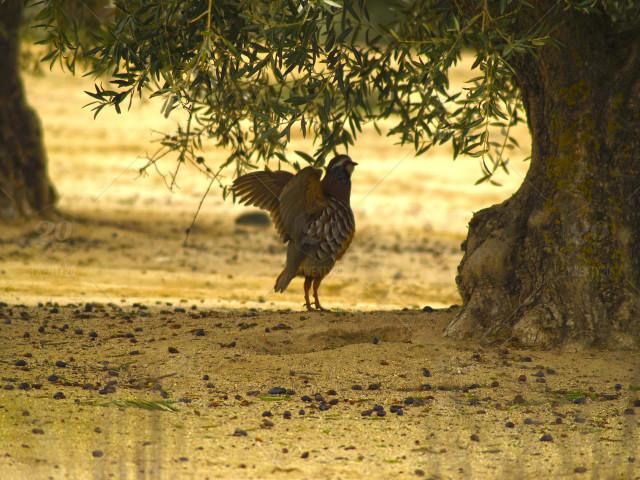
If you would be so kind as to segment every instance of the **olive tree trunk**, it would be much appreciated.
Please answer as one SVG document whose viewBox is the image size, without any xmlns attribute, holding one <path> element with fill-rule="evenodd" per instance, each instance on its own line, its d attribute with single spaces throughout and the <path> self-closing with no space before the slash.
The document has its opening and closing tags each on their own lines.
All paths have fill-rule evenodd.
<svg viewBox="0 0 640 480">
<path fill-rule="evenodd" d="M 563 344 L 622 346 L 640 345 L 640 32 L 614 33 L 606 20 L 598 16 L 566 11 L 563 24 L 556 34 L 563 47 L 542 47 L 537 58 L 530 56 L 518 58 L 514 63 L 532 137 L 532 152 L 530 168 L 519 190 L 505 202 L 476 213 L 471 220 L 457 282 L 464 304 L 460 312 L 446 329 L 446 335 L 457 337 L 516 337 L 521 343 L 551 346 Z"/>
<path fill-rule="evenodd" d="M 8 0 L 0 3 L 0 219 L 12 220 L 36 214 L 47 216 L 53 215 L 56 195 L 47 174 L 46 161 L 39 121 L 33 110 L 27 105 L 21 80 L 19 68 L 20 43 L 19 34 L 23 4 L 22 0 Z"/>
</svg>

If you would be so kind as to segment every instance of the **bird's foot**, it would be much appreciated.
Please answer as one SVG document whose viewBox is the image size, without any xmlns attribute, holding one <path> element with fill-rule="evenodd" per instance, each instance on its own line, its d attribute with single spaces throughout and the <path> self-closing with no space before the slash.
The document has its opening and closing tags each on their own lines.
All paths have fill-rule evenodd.
<svg viewBox="0 0 640 480">
<path fill-rule="evenodd" d="M 315 303 L 316 311 L 322 311 L 324 312 L 328 311 L 328 310 L 321 306 L 319 302 L 317 300 Z"/>
<path fill-rule="evenodd" d="M 329 311 L 320 305 L 316 303 L 315 307 L 314 307 L 309 304 L 305 304 L 306 309 L 311 312 L 317 312 L 319 311 L 324 312 Z"/>
</svg>

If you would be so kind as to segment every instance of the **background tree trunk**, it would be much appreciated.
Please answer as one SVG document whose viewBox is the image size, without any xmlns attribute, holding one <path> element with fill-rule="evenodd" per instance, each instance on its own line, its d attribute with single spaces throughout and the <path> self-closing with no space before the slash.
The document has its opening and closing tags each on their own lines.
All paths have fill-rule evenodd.
<svg viewBox="0 0 640 480">
<path fill-rule="evenodd" d="M 514 63 L 532 136 L 531 166 L 520 189 L 508 201 L 476 213 L 470 223 L 457 283 L 464 302 L 463 308 L 445 332 L 451 336 L 516 336 L 521 343 L 552 346 L 566 343 L 630 346 L 640 343 L 640 32 L 615 33 L 604 17 L 566 11 L 556 35 L 562 46 L 541 48 L 538 57 L 520 57 Z"/>
<path fill-rule="evenodd" d="M 20 27 L 23 4 L 22 0 L 8 0 L 0 4 L 0 218 L 12 220 L 31 215 L 51 216 L 55 211 L 56 194 L 47 174 L 46 157 L 42 142 L 41 128 L 37 117 L 33 110 L 27 105 L 20 76 L 19 66 L 20 44 Z"/>
</svg>

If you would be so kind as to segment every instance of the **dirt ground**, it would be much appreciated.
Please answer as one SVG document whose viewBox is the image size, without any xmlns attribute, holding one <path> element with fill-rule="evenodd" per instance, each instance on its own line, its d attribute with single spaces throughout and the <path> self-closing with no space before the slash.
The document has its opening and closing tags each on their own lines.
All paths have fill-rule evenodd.
<svg viewBox="0 0 640 480">
<path fill-rule="evenodd" d="M 470 213 L 507 197 L 521 183 L 527 164 L 514 158 L 511 175 L 499 177 L 504 187 L 472 186 L 480 173 L 475 162 L 450 162 L 450 151 L 440 150 L 421 160 L 368 131 L 350 154 L 357 162 L 352 200 L 358 230 L 352 247 L 321 287 L 321 301 L 333 311 L 313 314 L 302 310 L 302 281 L 295 280 L 284 295 L 272 293 L 273 283 L 282 267 L 284 251 L 271 227 L 236 225 L 237 215 L 250 211 L 210 194 L 186 246 L 184 233 L 209 181 L 186 169 L 172 193 L 160 175 L 138 176 L 146 152 L 153 152 L 151 131 L 171 129 L 175 120 L 158 118 L 159 105 L 150 102 L 123 115 L 105 114 L 94 122 L 83 91 L 91 88 L 86 79 L 70 78 L 56 72 L 27 78 L 28 96 L 42 117 L 52 178 L 59 192 L 62 217 L 3 225 L 0 238 L 0 479 L 199 478 L 312 479 L 465 478 L 640 478 L 640 361 L 636 352 L 589 350 L 564 352 L 536 350 L 516 343 L 456 342 L 442 338 L 442 330 L 460 303 L 454 280 Z M 222 161 L 225 153 L 209 149 L 205 155 L 214 165 Z M 295 139 L 292 150 L 313 150 L 303 139 Z M 172 166 L 158 166 L 165 174 Z"/>
</svg>

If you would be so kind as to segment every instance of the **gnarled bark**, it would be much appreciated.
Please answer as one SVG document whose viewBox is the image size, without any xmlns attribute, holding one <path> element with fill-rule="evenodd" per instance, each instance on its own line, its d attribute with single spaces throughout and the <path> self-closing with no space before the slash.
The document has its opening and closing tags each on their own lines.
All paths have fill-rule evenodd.
<svg viewBox="0 0 640 480">
<path fill-rule="evenodd" d="M 0 218 L 12 220 L 36 214 L 50 216 L 54 211 L 56 195 L 48 177 L 46 166 L 46 157 L 42 143 L 42 135 L 38 118 L 31 108 L 27 105 L 20 76 L 19 65 L 19 29 L 23 4 L 22 0 L 8 0 L 0 3 Z"/>
<path fill-rule="evenodd" d="M 541 47 L 538 58 L 521 56 L 514 63 L 532 136 L 531 166 L 520 188 L 508 201 L 476 213 L 470 223 L 457 283 L 464 302 L 463 309 L 445 330 L 449 336 L 516 336 L 523 343 L 551 346 L 570 343 L 624 347 L 640 344 L 640 32 L 616 33 L 604 16 L 583 15 L 571 10 L 565 12 L 556 35 L 563 47 Z"/>
</svg>

